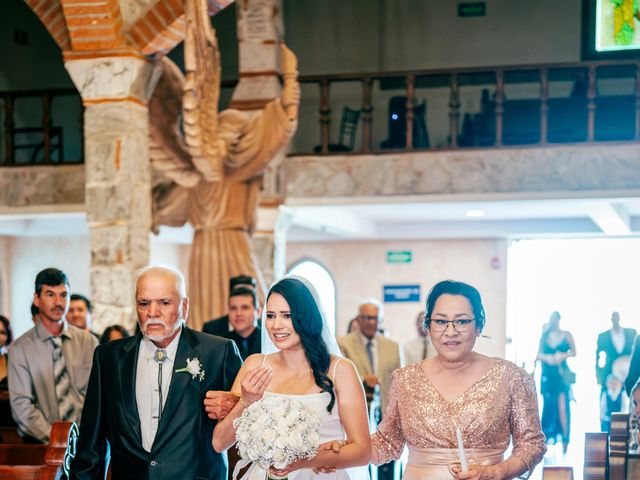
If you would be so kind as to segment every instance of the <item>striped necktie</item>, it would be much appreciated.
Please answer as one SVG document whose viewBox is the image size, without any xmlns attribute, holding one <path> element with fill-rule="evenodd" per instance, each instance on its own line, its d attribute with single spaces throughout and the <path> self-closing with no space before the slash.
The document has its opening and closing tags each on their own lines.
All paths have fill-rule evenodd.
<svg viewBox="0 0 640 480">
<path fill-rule="evenodd" d="M 71 389 L 70 379 L 62 349 L 62 337 L 51 337 L 53 345 L 53 355 L 54 377 L 55 390 L 58 403 L 59 418 L 64 421 L 75 421 L 74 408 L 70 394 L 70 387 Z"/>
</svg>

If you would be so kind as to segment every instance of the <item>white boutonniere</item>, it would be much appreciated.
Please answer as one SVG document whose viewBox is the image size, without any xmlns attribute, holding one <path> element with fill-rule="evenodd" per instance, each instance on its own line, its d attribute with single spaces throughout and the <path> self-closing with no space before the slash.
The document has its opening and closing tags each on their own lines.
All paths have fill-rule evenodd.
<svg viewBox="0 0 640 480">
<path fill-rule="evenodd" d="M 176 374 L 177 373 L 186 372 L 192 375 L 192 379 L 198 378 L 201 382 L 204 379 L 205 373 L 200 362 L 198 358 L 191 359 L 187 358 L 187 363 L 186 367 L 174 370 Z"/>
</svg>

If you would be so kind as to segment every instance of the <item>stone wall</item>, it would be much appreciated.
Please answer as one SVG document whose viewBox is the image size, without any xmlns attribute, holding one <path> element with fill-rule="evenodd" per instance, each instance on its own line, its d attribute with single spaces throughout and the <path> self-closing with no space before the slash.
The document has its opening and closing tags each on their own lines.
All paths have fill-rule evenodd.
<svg viewBox="0 0 640 480">
<path fill-rule="evenodd" d="M 20 167 L 2 168 L 0 178 L 0 209 L 27 207 L 38 210 L 41 206 L 42 211 L 50 211 L 50 207 L 74 206 L 82 208 L 84 201 L 85 180 L 84 175 L 84 165 L 66 165 L 64 166 Z"/>
<path fill-rule="evenodd" d="M 286 197 L 311 199 L 345 197 L 363 199 L 376 196 L 451 195 L 469 195 L 513 197 L 522 194 L 536 195 L 552 193 L 559 196 L 584 195 L 588 191 L 590 196 L 610 196 L 614 192 L 630 195 L 639 195 L 640 188 L 640 144 L 600 144 L 596 145 L 526 148 L 469 150 L 458 150 L 372 155 L 317 157 L 311 156 L 289 157 L 283 167 L 286 180 Z"/>
</svg>

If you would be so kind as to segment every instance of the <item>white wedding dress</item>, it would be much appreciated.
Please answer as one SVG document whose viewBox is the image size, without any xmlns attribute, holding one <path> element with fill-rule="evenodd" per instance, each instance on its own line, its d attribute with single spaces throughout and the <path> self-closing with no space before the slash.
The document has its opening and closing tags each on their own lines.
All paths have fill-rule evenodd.
<svg viewBox="0 0 640 480">
<path fill-rule="evenodd" d="M 293 395 L 277 393 L 266 391 L 263 396 L 269 396 L 293 399 L 301 402 L 317 414 L 320 421 L 319 433 L 320 444 L 334 440 L 346 440 L 346 434 L 343 428 L 338 411 L 338 406 L 336 402 L 331 413 L 326 410 L 330 400 L 330 394 L 326 392 L 315 393 L 311 394 Z M 288 480 L 370 480 L 368 466 L 361 466 L 336 471 L 332 473 L 315 473 L 310 469 L 301 469 L 288 474 Z M 265 480 L 268 472 L 256 465 L 252 465 L 242 478 L 242 480 Z M 331 378 L 335 378 L 335 369 L 340 361 L 339 359 L 333 366 Z M 263 359 L 263 366 L 266 361 L 266 354 Z"/>
</svg>

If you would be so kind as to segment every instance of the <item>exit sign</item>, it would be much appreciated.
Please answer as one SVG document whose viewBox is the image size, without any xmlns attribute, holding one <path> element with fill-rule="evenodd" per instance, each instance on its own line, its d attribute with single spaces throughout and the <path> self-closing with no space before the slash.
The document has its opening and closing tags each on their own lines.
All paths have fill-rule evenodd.
<svg viewBox="0 0 640 480">
<path fill-rule="evenodd" d="M 391 251 L 387 251 L 386 259 L 388 263 L 392 264 L 411 263 L 412 261 L 412 251 L 406 250 L 393 250 Z"/>
<path fill-rule="evenodd" d="M 479 2 L 462 2 L 457 5 L 458 9 L 458 17 L 480 17 L 486 15 L 486 2 L 483 1 Z"/>
</svg>

